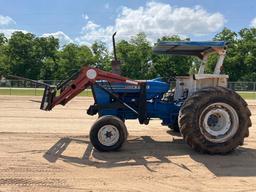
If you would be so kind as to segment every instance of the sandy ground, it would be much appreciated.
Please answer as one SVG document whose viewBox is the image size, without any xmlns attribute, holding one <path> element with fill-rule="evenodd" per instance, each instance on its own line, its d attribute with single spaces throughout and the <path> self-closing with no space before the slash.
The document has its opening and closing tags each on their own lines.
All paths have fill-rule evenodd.
<svg viewBox="0 0 256 192">
<path fill-rule="evenodd" d="M 168 128 L 162 127 L 159 120 L 151 121 L 148 126 L 139 125 L 136 121 L 127 121 L 127 126 L 129 130 L 129 137 L 127 142 L 120 152 L 100 153 L 94 150 L 89 142 L 88 135 L 90 128 L 96 117 L 86 116 L 86 108 L 93 102 L 88 98 L 77 98 L 64 107 L 57 107 L 51 112 L 39 111 L 39 103 L 32 101 L 39 101 L 41 97 L 28 97 L 0 96 L 0 192 L 5 191 L 15 192 L 20 191 L 34 191 L 38 192 L 45 191 L 119 191 L 193 191 L 223 191 L 227 192 L 242 191 L 256 191 L 256 133 L 255 126 L 256 102 L 249 102 L 252 115 L 253 126 L 250 130 L 250 137 L 246 139 L 245 144 L 234 152 L 224 156 L 214 155 L 214 156 L 198 154 L 188 147 L 181 137 L 170 132 Z"/>
</svg>

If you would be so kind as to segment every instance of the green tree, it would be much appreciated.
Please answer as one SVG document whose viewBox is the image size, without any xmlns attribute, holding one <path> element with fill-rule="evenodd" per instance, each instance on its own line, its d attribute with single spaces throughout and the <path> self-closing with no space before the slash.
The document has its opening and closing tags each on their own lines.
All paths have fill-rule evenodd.
<svg viewBox="0 0 256 192">
<path fill-rule="evenodd" d="M 48 80 L 55 79 L 58 69 L 58 63 L 57 63 L 59 59 L 58 53 L 59 45 L 59 40 L 53 37 L 48 37 L 44 38 L 42 37 L 40 38 L 35 39 L 36 44 L 38 44 L 38 48 L 40 48 L 36 51 L 41 52 L 41 54 L 42 66 L 40 72 L 39 78 L 41 79 Z M 39 52 L 38 55 L 40 54 Z"/>
<path fill-rule="evenodd" d="M 239 68 L 240 72 L 241 76 L 240 76 L 239 80 L 248 81 L 256 81 L 256 28 L 251 28 L 249 29 L 245 28 L 239 31 L 240 38 L 238 40 L 238 54 L 240 55 L 236 56 L 240 59 L 238 61 L 240 69 Z"/>
<path fill-rule="evenodd" d="M 89 65 L 97 67 L 107 71 L 111 71 L 111 55 L 108 50 L 106 45 L 102 42 L 98 41 L 94 42 L 91 48 L 74 44 L 68 44 L 60 50 L 58 38 L 50 37 L 37 37 L 30 33 L 16 32 L 12 34 L 11 38 L 7 40 L 3 34 L 0 34 L 0 76 L 10 73 L 34 79 L 57 79 L 66 78 L 71 70 L 77 70 L 84 66 Z M 122 63 L 121 67 L 122 71 L 122 75 L 135 79 L 147 79 L 161 76 L 167 79 L 177 75 L 183 75 L 197 72 L 199 63 L 196 58 L 182 56 L 158 55 L 152 53 L 152 47 L 150 43 L 147 39 L 145 33 L 140 33 L 133 37 L 130 41 L 122 40 L 117 43 L 117 56 Z M 240 80 L 249 81 L 256 81 L 256 28 L 246 28 L 242 29 L 237 33 L 226 28 L 221 32 L 215 35 L 214 40 L 223 40 L 228 42 L 228 46 L 227 55 L 224 61 L 224 72 L 229 75 L 231 81 L 236 81 Z M 217 60 L 217 56 L 212 54 L 206 66 L 206 71 L 212 73 Z M 178 36 L 167 37 L 160 38 L 158 41 L 181 41 L 182 39 Z M 190 39 L 184 39 L 187 41 Z"/>
<path fill-rule="evenodd" d="M 35 37 L 33 34 L 29 33 L 25 34 L 22 32 L 14 32 L 11 37 L 9 41 L 8 48 L 8 61 L 10 64 L 11 72 L 16 75 L 19 75 L 24 76 L 30 78 L 37 79 L 41 67 L 38 62 L 34 60 L 34 54 L 33 52 L 35 48 L 33 41 Z"/>
<path fill-rule="evenodd" d="M 152 48 L 144 33 L 140 33 L 134 37 L 130 40 L 130 42 L 123 40 L 117 43 L 117 55 L 119 59 L 120 59 L 122 63 L 121 67 L 123 75 L 134 79 L 145 79 L 147 78 L 149 74 L 149 70 L 152 53 Z"/>
<path fill-rule="evenodd" d="M 5 37 L 3 33 L 0 33 L 0 80 L 2 75 L 5 75 L 9 73 L 10 67 L 8 63 L 7 62 L 7 55 L 6 53 L 7 49 L 7 42 L 8 42 L 6 37 Z"/>
<path fill-rule="evenodd" d="M 0 46 L 6 43 L 7 41 L 7 39 L 3 33 L 0 33 Z"/>
<path fill-rule="evenodd" d="M 58 40 L 52 37 L 46 37 L 48 38 L 41 37 L 37 37 L 30 33 L 14 32 L 8 42 L 7 49 L 7 53 L 8 61 L 7 61 L 10 65 L 10 73 L 22 76 L 33 79 L 46 78 L 50 78 L 49 74 L 52 74 L 49 66 L 45 65 L 45 60 L 52 59 L 54 64 L 53 69 L 56 64 L 55 60 L 58 48 L 59 48 L 59 44 Z"/>
<path fill-rule="evenodd" d="M 237 33 L 234 32 L 227 28 L 224 28 L 220 33 L 216 34 L 213 40 L 218 41 L 225 41 L 227 44 L 227 54 L 225 58 L 223 66 L 224 68 L 224 73 L 229 75 L 229 79 L 232 81 L 234 81 L 238 80 L 241 75 L 241 72 L 239 68 L 241 67 L 239 52 L 239 50 L 237 46 L 238 44 L 238 37 Z M 218 58 L 216 54 L 214 54 L 210 56 L 208 62 L 206 66 L 206 71 L 210 73 L 214 72 L 213 71 Z"/>
<path fill-rule="evenodd" d="M 95 41 L 92 45 L 91 47 L 94 55 L 94 58 L 95 66 L 103 70 L 107 71 L 111 71 L 111 57 L 105 43 L 101 41 Z"/>
<path fill-rule="evenodd" d="M 240 80 L 247 81 L 256 81 L 256 29 L 254 28 L 249 29 L 245 28 L 236 33 L 226 28 L 224 30 L 215 36 L 214 40 L 224 40 L 228 43 L 227 55 L 224 61 L 224 69 L 225 73 L 229 75 L 229 81 L 236 81 Z M 216 62 L 216 57 L 215 60 L 211 60 L 210 62 Z"/>
<path fill-rule="evenodd" d="M 70 44 L 66 45 L 63 50 L 60 50 L 59 55 L 59 61 L 57 74 L 56 78 L 60 79 L 68 77 L 69 74 L 80 69 L 81 67 L 94 64 L 94 60 L 92 52 L 89 47 L 85 46 L 86 45 L 81 46 L 75 45 L 77 44 Z"/>
</svg>

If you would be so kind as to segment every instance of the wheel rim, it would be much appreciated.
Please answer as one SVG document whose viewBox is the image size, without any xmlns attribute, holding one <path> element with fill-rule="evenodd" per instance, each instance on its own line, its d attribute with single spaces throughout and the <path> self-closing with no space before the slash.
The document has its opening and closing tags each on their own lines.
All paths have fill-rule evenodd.
<svg viewBox="0 0 256 192">
<path fill-rule="evenodd" d="M 118 142 L 119 138 L 120 135 L 118 130 L 117 127 L 116 127 L 112 125 L 106 125 L 102 127 L 101 127 L 99 131 L 98 132 L 98 139 L 101 144 L 107 146 L 112 146 Z"/>
<path fill-rule="evenodd" d="M 208 106 L 207 106 L 201 114 L 199 118 L 199 123 L 201 133 L 205 136 L 206 139 L 212 142 L 217 143 L 222 143 L 227 141 L 233 137 L 236 133 L 238 129 L 239 125 L 239 119 L 237 113 L 233 107 L 225 103 L 214 103 Z"/>
</svg>

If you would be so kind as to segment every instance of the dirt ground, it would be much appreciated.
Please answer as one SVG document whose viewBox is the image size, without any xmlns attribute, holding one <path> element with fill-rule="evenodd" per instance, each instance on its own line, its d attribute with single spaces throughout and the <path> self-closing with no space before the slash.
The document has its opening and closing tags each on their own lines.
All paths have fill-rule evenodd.
<svg viewBox="0 0 256 192">
<path fill-rule="evenodd" d="M 77 98 L 64 107 L 60 106 L 49 112 L 39 110 L 39 105 L 40 97 L 30 97 L 0 96 L 0 192 L 7 191 L 13 192 L 20 191 L 34 191 L 38 192 L 47 191 L 73 191 L 145 191 L 149 192 L 162 191 L 223 191 L 227 192 L 242 191 L 256 191 L 256 116 L 256 102 L 249 101 L 252 117 L 253 126 L 250 130 L 250 137 L 246 139 L 245 144 L 234 152 L 225 156 L 215 155 L 214 156 L 198 154 L 188 147 L 181 137 L 173 133 L 166 127 L 162 127 L 159 120 L 152 120 L 148 126 L 139 125 L 136 121 L 126 121 L 129 132 L 128 141 L 120 152 L 102 153 L 93 150 L 88 138 L 90 127 L 97 117 L 88 116 L 85 111 L 92 102 L 91 98 Z"/>
</svg>

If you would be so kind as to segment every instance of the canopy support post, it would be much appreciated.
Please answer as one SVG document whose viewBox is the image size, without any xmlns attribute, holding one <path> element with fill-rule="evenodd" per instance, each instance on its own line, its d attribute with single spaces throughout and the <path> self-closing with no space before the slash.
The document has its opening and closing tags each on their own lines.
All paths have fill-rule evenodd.
<svg viewBox="0 0 256 192">
<path fill-rule="evenodd" d="M 214 70 L 214 74 L 215 74 L 219 75 L 221 71 L 221 69 L 223 65 L 224 60 L 226 55 L 226 50 L 224 49 L 216 49 L 217 53 L 218 51 L 219 57 Z"/>
<path fill-rule="evenodd" d="M 198 73 L 199 74 L 204 74 L 205 68 L 205 64 L 207 63 L 208 59 L 208 54 L 204 54 L 203 57 L 203 59 L 202 59 Z"/>
</svg>

